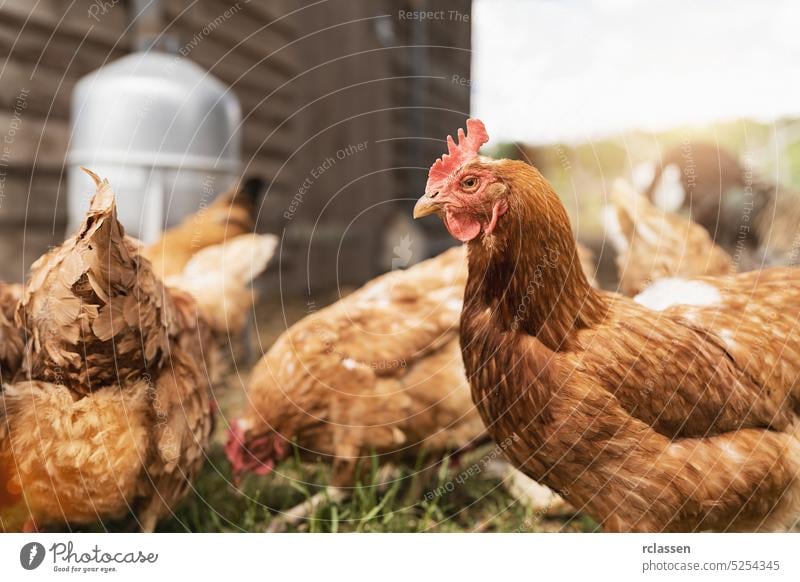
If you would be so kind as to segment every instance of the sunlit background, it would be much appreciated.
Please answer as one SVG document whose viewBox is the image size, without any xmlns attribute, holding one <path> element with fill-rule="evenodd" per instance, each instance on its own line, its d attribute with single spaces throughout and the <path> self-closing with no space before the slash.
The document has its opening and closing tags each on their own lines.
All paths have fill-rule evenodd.
<svg viewBox="0 0 800 582">
<path fill-rule="evenodd" d="M 766 123 L 800 113 L 800 37 L 797 33 L 800 5 L 795 2 L 755 2 L 743 0 L 726 1 L 724 11 L 714 0 L 684 1 L 573 0 L 559 1 L 499 0 L 475 0 L 473 7 L 473 112 L 487 122 L 496 138 L 539 144 L 583 141 L 616 136 L 624 130 L 663 130 L 686 124 L 701 124 L 743 117 Z"/>
</svg>

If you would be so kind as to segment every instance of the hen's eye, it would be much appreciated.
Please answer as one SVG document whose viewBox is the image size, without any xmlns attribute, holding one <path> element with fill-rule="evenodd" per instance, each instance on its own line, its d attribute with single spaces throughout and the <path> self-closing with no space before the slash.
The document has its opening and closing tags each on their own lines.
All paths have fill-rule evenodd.
<svg viewBox="0 0 800 582">
<path fill-rule="evenodd" d="M 462 189 L 474 189 L 478 184 L 478 177 L 471 176 L 462 180 L 461 185 Z"/>
</svg>

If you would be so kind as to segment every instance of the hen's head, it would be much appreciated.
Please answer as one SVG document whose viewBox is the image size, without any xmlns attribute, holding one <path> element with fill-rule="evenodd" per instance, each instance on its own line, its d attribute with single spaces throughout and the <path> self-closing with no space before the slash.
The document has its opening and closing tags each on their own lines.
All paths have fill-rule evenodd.
<svg viewBox="0 0 800 582">
<path fill-rule="evenodd" d="M 526 240 L 533 244 L 555 239 L 566 248 L 574 245 L 570 224 L 565 210 L 554 190 L 534 167 L 522 161 L 505 159 L 495 160 L 478 155 L 479 148 L 489 139 L 483 122 L 476 119 L 468 119 L 466 133 L 459 129 L 457 142 L 448 136 L 448 153 L 437 160 L 430 169 L 425 194 L 418 201 L 414 209 L 414 217 L 418 218 L 435 213 L 441 217 L 451 235 L 462 242 L 483 240 L 493 252 L 503 252 L 509 239 Z"/>
<path fill-rule="evenodd" d="M 290 451 L 289 442 L 277 432 L 272 430 L 265 430 L 258 433 L 249 429 L 244 421 L 234 419 L 231 423 L 225 448 L 225 452 L 231 467 L 234 484 L 238 485 L 244 475 L 251 473 L 263 476 L 269 474 L 274 468 L 276 464 L 287 457 Z"/>
<path fill-rule="evenodd" d="M 482 121 L 470 118 L 467 122 L 467 134 L 459 128 L 457 144 L 450 135 L 447 139 L 448 152 L 436 161 L 430 169 L 425 194 L 417 203 L 414 209 L 414 219 L 435 213 L 441 216 L 450 234 L 462 242 L 469 242 L 482 234 L 491 235 L 495 231 L 501 218 L 508 211 L 507 188 L 496 171 L 497 162 L 479 157 L 478 150 L 489 138 Z"/>
</svg>

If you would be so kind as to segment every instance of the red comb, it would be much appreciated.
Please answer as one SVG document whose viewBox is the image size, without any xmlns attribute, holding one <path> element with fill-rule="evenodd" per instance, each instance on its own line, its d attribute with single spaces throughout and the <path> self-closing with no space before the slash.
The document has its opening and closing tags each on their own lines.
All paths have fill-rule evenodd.
<svg viewBox="0 0 800 582">
<path fill-rule="evenodd" d="M 468 119 L 466 123 L 467 127 L 466 135 L 462 128 L 458 130 L 458 143 L 456 144 L 451 136 L 447 136 L 448 153 L 439 158 L 430 168 L 426 187 L 426 191 L 444 181 L 456 170 L 466 162 L 476 157 L 481 146 L 490 140 L 483 121 L 476 119 Z"/>
</svg>

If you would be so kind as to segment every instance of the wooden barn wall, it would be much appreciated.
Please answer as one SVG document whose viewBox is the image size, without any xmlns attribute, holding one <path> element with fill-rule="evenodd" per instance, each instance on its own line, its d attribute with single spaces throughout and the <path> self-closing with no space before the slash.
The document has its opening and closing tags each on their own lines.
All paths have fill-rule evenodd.
<svg viewBox="0 0 800 582">
<path fill-rule="evenodd" d="M 398 212 L 410 217 L 414 199 L 422 193 L 430 164 L 443 150 L 445 136 L 463 124 L 469 112 L 469 87 L 452 81 L 470 76 L 470 2 L 466 0 L 429 1 L 333 0 L 304 10 L 297 22 L 299 37 L 307 36 L 299 45 L 305 67 L 297 83 L 299 148 L 291 161 L 296 187 L 283 220 L 284 247 L 292 250 L 289 263 L 281 268 L 283 288 L 297 291 L 359 284 L 386 268 L 377 261 L 386 223 Z M 407 16 L 411 11 L 433 10 L 457 13 L 463 18 L 432 21 L 421 25 Z"/>
<path fill-rule="evenodd" d="M 260 211 L 260 229 L 284 235 L 280 280 L 284 290 L 297 291 L 360 283 L 380 270 L 374 255 L 385 223 L 393 214 L 410 211 L 413 199 L 422 192 L 429 163 L 443 151 L 443 137 L 461 125 L 469 112 L 469 57 L 470 41 L 470 0 L 329 0 L 323 3 L 291 0 L 241 2 L 164 0 L 163 31 L 176 38 L 185 55 L 233 87 L 243 109 L 243 172 L 264 175 L 271 185 Z M 94 0 L 6 0 L 0 9 L 0 142 L 0 279 L 20 281 L 32 260 L 65 237 L 66 187 L 63 161 L 69 139 L 69 102 L 74 83 L 84 75 L 130 52 L 134 44 L 127 1 L 98 3 Z M 409 12 L 435 9 L 455 16 L 423 23 L 408 18 Z M 215 18 L 219 24 L 209 33 L 196 37 Z M 426 226 L 438 235 L 441 228 L 433 223 Z"/>
</svg>

